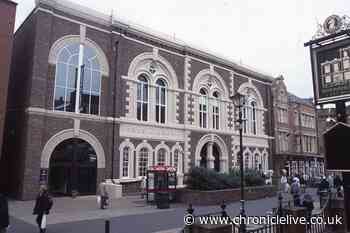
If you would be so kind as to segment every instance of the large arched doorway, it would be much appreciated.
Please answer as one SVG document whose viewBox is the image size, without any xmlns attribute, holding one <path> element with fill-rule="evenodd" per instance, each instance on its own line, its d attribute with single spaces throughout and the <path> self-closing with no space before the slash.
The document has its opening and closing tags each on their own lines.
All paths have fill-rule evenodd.
<svg viewBox="0 0 350 233">
<path fill-rule="evenodd" d="M 216 143 L 208 142 L 202 148 L 200 154 L 201 159 L 200 162 L 200 167 L 206 168 L 210 168 L 216 170 L 214 171 L 220 172 L 220 150 L 217 144 Z M 212 162 L 213 162 L 213 164 L 209 164 Z"/>
<path fill-rule="evenodd" d="M 89 143 L 81 139 L 73 138 L 64 141 L 57 145 L 50 157 L 49 176 L 49 188 L 52 193 L 58 195 L 72 195 L 73 192 L 76 192 L 80 195 L 96 194 L 97 174 L 97 156 L 95 151 Z"/>
<path fill-rule="evenodd" d="M 207 168 L 208 168 L 207 165 L 207 147 L 208 146 L 204 145 L 201 150 L 200 155 L 201 159 L 200 160 L 200 167 Z"/>
<path fill-rule="evenodd" d="M 217 144 L 214 143 L 213 146 L 213 150 L 214 166 L 214 170 L 218 172 L 220 172 L 220 150 Z"/>
</svg>

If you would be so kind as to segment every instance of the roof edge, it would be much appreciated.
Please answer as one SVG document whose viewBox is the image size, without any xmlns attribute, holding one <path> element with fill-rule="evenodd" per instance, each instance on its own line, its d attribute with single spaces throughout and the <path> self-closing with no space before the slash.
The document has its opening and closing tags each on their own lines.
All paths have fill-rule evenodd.
<svg viewBox="0 0 350 233">
<path fill-rule="evenodd" d="M 85 6 L 73 2 L 68 0 L 35 0 L 36 8 L 41 4 L 49 6 L 53 8 L 85 19 L 92 20 L 103 25 L 110 26 L 114 26 L 126 29 L 143 37 L 150 38 L 159 41 L 172 47 L 198 55 L 228 66 L 232 68 L 268 82 L 272 82 L 274 80 L 274 76 L 266 73 L 255 68 L 244 64 L 240 64 L 219 54 L 212 52 L 208 49 L 204 48 L 200 48 L 161 32 L 156 31 L 147 27 L 113 16 L 113 21 L 111 16 Z"/>
</svg>

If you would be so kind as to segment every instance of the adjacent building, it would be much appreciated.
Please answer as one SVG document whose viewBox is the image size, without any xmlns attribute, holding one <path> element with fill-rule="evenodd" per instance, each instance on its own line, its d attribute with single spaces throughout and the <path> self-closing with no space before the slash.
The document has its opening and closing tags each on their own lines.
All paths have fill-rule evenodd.
<svg viewBox="0 0 350 233">
<path fill-rule="evenodd" d="M 288 92 L 282 75 L 274 80 L 272 87 L 273 96 L 275 139 L 274 152 L 274 168 L 278 175 L 282 169 L 286 169 L 289 176 L 294 174 L 305 175 L 309 178 L 319 177 L 324 174 L 324 160 L 323 156 L 320 156 L 318 142 L 318 133 L 317 129 L 315 107 L 312 99 L 306 99 L 300 98 Z"/>
<path fill-rule="evenodd" d="M 6 109 L 7 99 L 7 90 L 9 78 L 11 58 L 13 37 L 14 28 L 15 20 L 16 7 L 16 3 L 8 0 L 0 0 L 0 13 L 1 17 L 0 24 L 0 52 L 1 50 L 0 57 L 0 158 L 1 160 L 1 155 L 4 129 Z"/>
<path fill-rule="evenodd" d="M 178 185 L 182 186 L 186 174 L 191 167 L 198 166 L 214 169 L 219 172 L 226 172 L 238 166 L 239 137 L 235 122 L 236 109 L 229 97 L 238 92 L 248 95 L 244 111 L 244 167 L 257 169 L 263 172 L 272 168 L 271 158 L 273 142 L 271 76 L 187 44 L 136 25 L 130 24 L 68 1 L 38 0 L 33 11 L 15 33 L 14 52 L 9 89 L 9 102 L 6 121 L 6 139 L 4 154 L 9 169 L 7 173 L 8 191 L 20 199 L 33 199 L 40 184 L 47 184 L 52 192 L 65 195 L 75 192 L 82 194 L 94 194 L 98 183 L 109 178 L 123 185 L 123 193 L 134 192 L 150 165 L 171 165 L 177 168 Z"/>
</svg>

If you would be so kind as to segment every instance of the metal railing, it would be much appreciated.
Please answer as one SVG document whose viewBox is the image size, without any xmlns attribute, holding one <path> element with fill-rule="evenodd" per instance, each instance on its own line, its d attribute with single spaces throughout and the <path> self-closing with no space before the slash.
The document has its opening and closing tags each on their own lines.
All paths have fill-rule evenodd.
<svg viewBox="0 0 350 233">
<path fill-rule="evenodd" d="M 247 226 L 246 233 L 282 233 L 286 232 L 288 225 L 274 224 L 266 224 L 268 225 L 263 225 L 256 227 L 251 228 L 250 226 Z M 283 201 L 282 197 L 280 194 L 278 203 L 278 207 L 272 209 L 272 211 L 268 213 L 273 216 L 285 216 L 285 212 L 284 209 L 291 208 L 294 204 L 292 200 Z M 193 207 L 190 203 L 188 210 L 187 208 L 187 213 L 194 217 L 194 223 L 200 217 L 219 216 L 226 217 L 228 216 L 226 210 L 226 205 L 224 202 L 220 205 L 221 211 L 206 214 L 196 215 L 195 216 Z M 327 231 L 327 227 L 325 221 L 321 224 L 310 224 L 306 225 L 306 233 L 323 233 Z M 311 215 L 311 217 L 321 217 L 326 218 L 326 209 L 328 208 L 331 196 L 330 194 L 329 194 L 324 204 L 321 208 L 319 212 Z M 240 226 L 235 224 L 231 221 L 232 229 L 232 233 L 240 233 Z M 193 233 L 193 226 L 191 225 L 189 226 L 185 226 L 181 233 Z"/>
</svg>

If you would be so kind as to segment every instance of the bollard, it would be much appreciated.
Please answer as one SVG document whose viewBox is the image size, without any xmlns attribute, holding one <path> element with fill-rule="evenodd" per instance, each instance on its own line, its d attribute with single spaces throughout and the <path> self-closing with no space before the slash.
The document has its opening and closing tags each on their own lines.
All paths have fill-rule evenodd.
<svg viewBox="0 0 350 233">
<path fill-rule="evenodd" d="M 109 220 L 105 220 L 105 233 L 110 233 L 110 221 Z"/>
<path fill-rule="evenodd" d="M 187 213 L 193 216 L 194 210 L 192 204 L 189 204 L 189 206 L 187 210 Z M 187 229 L 186 233 L 193 233 L 193 227 L 192 225 L 188 225 L 185 229 Z"/>
<path fill-rule="evenodd" d="M 221 205 L 222 206 L 220 206 L 222 211 L 221 212 L 222 217 L 227 217 L 228 216 L 226 210 L 226 205 L 224 200 Z"/>
</svg>

